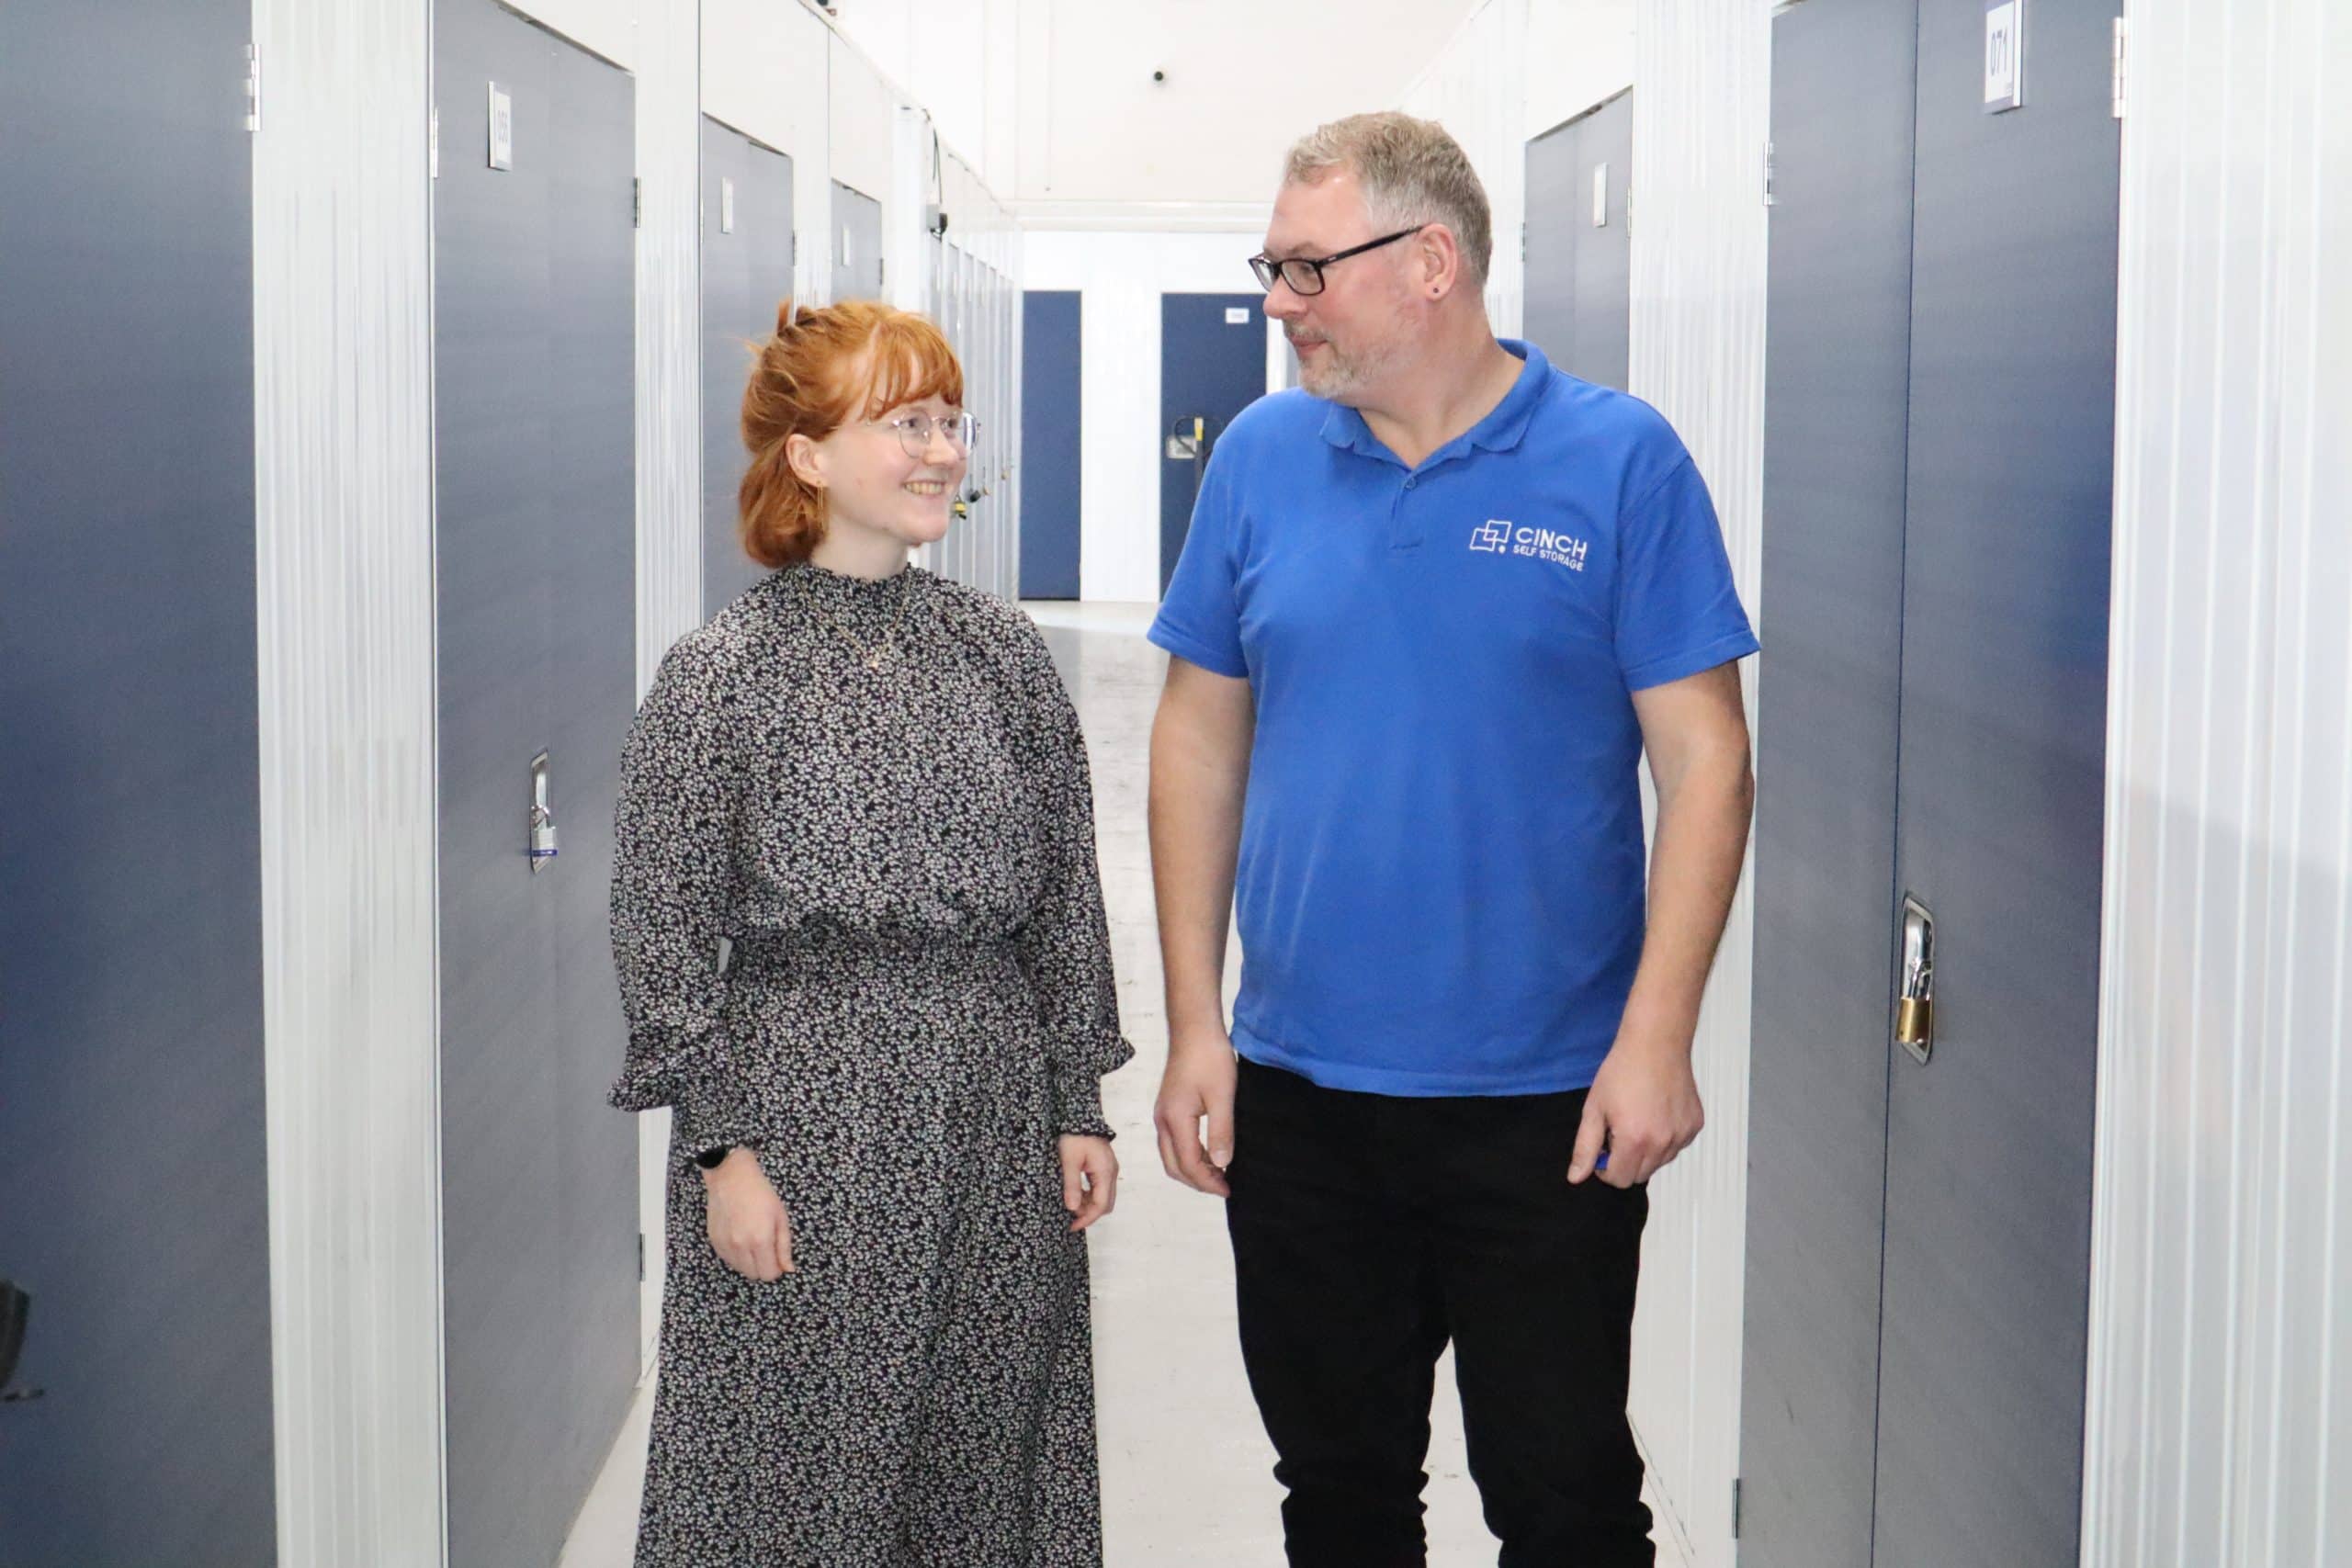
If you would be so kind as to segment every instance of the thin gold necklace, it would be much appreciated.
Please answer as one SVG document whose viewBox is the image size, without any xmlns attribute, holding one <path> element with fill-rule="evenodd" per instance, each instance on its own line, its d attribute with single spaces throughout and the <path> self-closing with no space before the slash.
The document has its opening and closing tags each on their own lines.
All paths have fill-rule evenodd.
<svg viewBox="0 0 2352 1568">
<path fill-rule="evenodd" d="M 911 583 L 901 585 L 898 603 L 890 622 L 879 641 L 870 645 L 857 636 L 820 600 L 812 598 L 811 602 L 824 619 L 854 649 L 868 671 L 878 671 L 884 659 L 892 649 L 895 638 L 904 616 L 908 599 L 910 595 Z"/>
</svg>

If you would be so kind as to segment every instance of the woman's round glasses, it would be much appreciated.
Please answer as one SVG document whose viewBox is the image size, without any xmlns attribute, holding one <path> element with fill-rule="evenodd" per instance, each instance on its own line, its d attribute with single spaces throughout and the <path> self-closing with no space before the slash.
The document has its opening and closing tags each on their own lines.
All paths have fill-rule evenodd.
<svg viewBox="0 0 2352 1568">
<path fill-rule="evenodd" d="M 1426 224 L 1419 224 L 1319 258 L 1294 257 L 1277 259 L 1261 254 L 1250 258 L 1249 264 L 1262 288 L 1270 293 L 1278 278 L 1288 284 L 1294 292 L 1304 297 L 1321 293 L 1325 287 L 1323 269 L 1337 262 L 1384 246 L 1419 231 Z"/>
<path fill-rule="evenodd" d="M 968 455 L 980 429 L 980 423 L 970 413 L 960 413 L 935 419 L 928 414 L 917 413 L 886 421 L 866 422 L 895 432 L 906 453 L 920 459 L 929 452 L 934 431 L 959 455 Z"/>
</svg>

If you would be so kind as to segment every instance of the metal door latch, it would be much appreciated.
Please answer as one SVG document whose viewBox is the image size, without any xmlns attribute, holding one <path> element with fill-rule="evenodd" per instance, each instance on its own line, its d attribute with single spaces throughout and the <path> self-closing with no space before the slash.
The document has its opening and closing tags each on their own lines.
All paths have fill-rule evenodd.
<svg viewBox="0 0 2352 1568">
<path fill-rule="evenodd" d="M 1933 1044 L 1934 926 L 1932 914 L 1914 897 L 1906 896 L 1903 908 L 1903 971 L 1895 1009 L 1894 1040 L 1922 1066 L 1928 1061 Z"/>
<path fill-rule="evenodd" d="M 528 857 L 531 872 L 536 874 L 544 863 L 556 858 L 559 852 L 557 829 L 549 805 L 549 754 L 542 750 L 531 762 L 533 799 L 528 820 Z"/>
</svg>

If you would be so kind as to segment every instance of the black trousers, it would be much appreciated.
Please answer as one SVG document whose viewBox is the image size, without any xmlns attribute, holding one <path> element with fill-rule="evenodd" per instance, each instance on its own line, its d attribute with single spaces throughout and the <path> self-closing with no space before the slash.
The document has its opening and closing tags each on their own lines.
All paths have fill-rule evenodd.
<svg viewBox="0 0 2352 1568">
<path fill-rule="evenodd" d="M 1643 1472 L 1626 1416 L 1630 1337 L 1646 1192 L 1565 1180 L 1585 1095 L 1410 1099 L 1324 1089 L 1294 1074 L 1241 1062 L 1227 1213 L 1237 1266 L 1240 1337 L 1248 1376 L 1276 1452 L 1291 1568 L 1420 1568 L 1427 1562 L 1422 1496 L 1436 1360 L 1453 1343 L 1471 1472 L 1505 1568 L 1651 1568 L 1650 1514 L 1641 1500 Z"/>
</svg>

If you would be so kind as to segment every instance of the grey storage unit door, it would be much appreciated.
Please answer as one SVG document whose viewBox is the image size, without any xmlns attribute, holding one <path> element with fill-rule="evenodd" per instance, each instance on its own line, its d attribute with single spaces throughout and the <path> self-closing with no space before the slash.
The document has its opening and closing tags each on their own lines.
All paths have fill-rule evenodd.
<svg viewBox="0 0 2352 1568">
<path fill-rule="evenodd" d="M 1525 333 L 1555 366 L 1587 380 L 1623 389 L 1629 378 L 1630 305 L 1630 226 L 1633 101 L 1630 90 L 1529 143 L 1526 156 L 1527 206 Z"/>
<path fill-rule="evenodd" d="M 276 1561 L 257 779 L 251 159 L 241 85 L 251 7 L 241 0 L 0 6 L 0 1272 L 33 1297 L 17 1383 L 45 1396 L 0 1405 L 0 1563 L 11 1568 L 266 1564 Z"/>
<path fill-rule="evenodd" d="M 1807 0 L 1773 20 L 1772 107 L 1776 202 L 1770 212 L 1762 599 L 1773 611 L 1759 686 L 1757 899 L 1742 1423 L 1740 1558 L 1745 1568 L 1863 1568 L 1871 1562 L 1893 930 L 1910 325 L 1914 16 L 1882 0 Z"/>
<path fill-rule="evenodd" d="M 879 202 L 835 180 L 832 184 L 833 297 L 837 299 L 880 299 L 884 298 L 884 273 L 882 253 L 882 213 Z"/>
<path fill-rule="evenodd" d="M 704 615 L 712 615 L 768 573 L 742 548 L 738 525 L 740 486 L 750 459 L 741 437 L 741 410 L 748 374 L 759 344 L 774 333 L 778 307 L 791 296 L 794 263 L 792 160 L 707 116 L 702 122 L 702 212 L 701 257 L 705 524 L 703 553 Z"/>
<path fill-rule="evenodd" d="M 622 1048 L 605 918 L 618 757 L 634 699 L 633 87 L 628 75 L 484 0 L 440 0 L 435 16 L 442 162 L 435 191 L 444 1247 L 450 1562 L 460 1568 L 553 1562 L 623 1415 L 637 1375 L 636 1137 L 629 1120 L 603 1104 Z M 535 876 L 526 856 L 533 756 L 547 751 L 560 854 Z M 485 157 L 492 83 L 513 103 L 513 168 L 495 171 Z"/>
<path fill-rule="evenodd" d="M 2027 107 L 1996 116 L 1983 112 L 1983 0 L 1923 0 L 1920 10 L 1899 840 L 1899 875 L 1936 916 L 1938 1042 L 1927 1066 L 1897 1058 L 1890 1103 L 1877 1562 L 1971 1568 L 2073 1563 L 2077 1544 L 2086 1348 L 2101 886 L 2120 165 L 2109 88 L 2113 0 L 2039 0 L 2026 8 Z"/>
<path fill-rule="evenodd" d="M 1766 493 L 1766 595 L 1783 631 L 1764 668 L 1747 1352 L 1743 1555 L 1764 1564 L 2063 1568 L 2077 1559 L 2100 915 L 2119 166 L 2109 95 L 2111 0 L 2040 0 L 2026 11 L 2026 106 L 1986 113 L 1983 0 L 1923 0 L 1913 17 L 1862 0 L 1811 0 L 1776 21 L 1775 163 Z M 1892 1040 L 1898 919 L 1906 894 L 1933 914 L 1933 1040 L 1920 1060 Z M 1893 878 L 1883 879 L 1888 781 L 1893 780 Z M 1873 1099 L 1883 1093 L 1883 1170 L 1873 1170 Z"/>
</svg>

